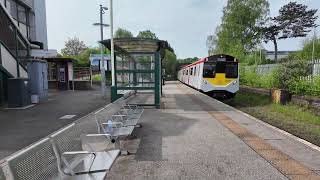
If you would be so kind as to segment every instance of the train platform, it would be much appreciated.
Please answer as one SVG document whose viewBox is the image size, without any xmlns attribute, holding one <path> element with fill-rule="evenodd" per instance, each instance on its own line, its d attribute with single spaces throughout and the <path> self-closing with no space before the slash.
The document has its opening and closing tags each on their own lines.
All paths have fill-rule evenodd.
<svg viewBox="0 0 320 180">
<path fill-rule="evenodd" d="M 278 179 L 320 179 L 320 148 L 264 123 L 184 85 L 178 82 L 168 82 L 164 89 L 162 109 L 146 109 L 141 120 L 142 128 L 136 129 L 133 136 L 122 145 L 133 154 L 119 157 L 107 177 L 109 179 L 229 179 L 263 180 Z M 148 100 L 140 97 L 139 101 Z"/>
</svg>

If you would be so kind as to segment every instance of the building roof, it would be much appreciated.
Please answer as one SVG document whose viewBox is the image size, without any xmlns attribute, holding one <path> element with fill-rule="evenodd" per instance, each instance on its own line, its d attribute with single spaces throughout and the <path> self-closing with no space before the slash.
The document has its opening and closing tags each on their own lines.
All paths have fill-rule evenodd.
<svg viewBox="0 0 320 180">
<path fill-rule="evenodd" d="M 128 55 L 131 53 L 141 53 L 146 52 L 144 53 L 153 52 L 157 52 L 162 50 L 167 49 L 173 52 L 173 49 L 172 49 L 167 41 L 159 40 L 155 39 L 137 38 L 115 38 L 114 41 L 114 47 L 116 52 L 121 54 L 124 55 Z M 110 50 L 111 48 L 111 41 L 109 38 L 108 40 L 104 40 L 100 42 L 102 44 Z"/>
<path fill-rule="evenodd" d="M 45 60 L 47 60 L 49 62 L 72 62 L 73 63 L 79 61 L 73 58 L 63 57 L 57 57 L 55 58 L 45 58 Z"/>
</svg>

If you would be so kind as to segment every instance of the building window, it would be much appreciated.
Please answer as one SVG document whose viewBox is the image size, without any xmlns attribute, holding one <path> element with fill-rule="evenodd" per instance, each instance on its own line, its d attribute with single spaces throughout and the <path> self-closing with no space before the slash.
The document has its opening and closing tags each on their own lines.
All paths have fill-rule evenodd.
<svg viewBox="0 0 320 180">
<path fill-rule="evenodd" d="M 9 2 L 8 0 L 8 5 L 9 9 L 8 7 L 10 13 L 13 18 L 13 19 L 18 20 L 18 17 L 17 4 L 15 1 L 11 0 Z"/>
<path fill-rule="evenodd" d="M 55 63 L 48 63 L 48 80 L 52 81 L 56 81 L 57 79 L 57 64 Z"/>
<path fill-rule="evenodd" d="M 26 10 L 23 6 L 19 5 L 18 6 L 18 17 L 19 23 L 27 24 L 25 23 L 27 23 L 27 19 Z"/>
</svg>

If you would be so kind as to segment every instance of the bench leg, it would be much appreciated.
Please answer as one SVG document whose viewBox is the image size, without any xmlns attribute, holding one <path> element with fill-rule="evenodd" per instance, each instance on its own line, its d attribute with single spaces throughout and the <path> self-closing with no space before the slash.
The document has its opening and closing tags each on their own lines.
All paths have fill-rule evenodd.
<svg viewBox="0 0 320 180">
<path fill-rule="evenodd" d="M 120 156 L 125 156 L 130 155 L 130 152 L 126 150 L 121 150 L 121 143 L 119 139 L 115 141 L 115 149 L 120 150 Z"/>
<path fill-rule="evenodd" d="M 130 155 L 130 152 L 126 150 L 122 150 L 121 152 L 120 150 L 120 156 L 126 156 Z"/>
</svg>

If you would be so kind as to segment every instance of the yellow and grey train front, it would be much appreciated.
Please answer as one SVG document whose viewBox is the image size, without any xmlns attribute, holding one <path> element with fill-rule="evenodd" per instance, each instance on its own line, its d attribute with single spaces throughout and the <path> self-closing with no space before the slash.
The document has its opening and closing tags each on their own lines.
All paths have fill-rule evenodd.
<svg viewBox="0 0 320 180">
<path fill-rule="evenodd" d="M 214 97 L 233 98 L 239 89 L 239 68 L 238 64 L 239 64 L 238 60 L 234 57 L 227 55 L 219 54 L 221 55 L 217 55 L 211 56 L 205 59 L 203 66 L 203 76 L 201 86 L 201 90 L 206 93 Z"/>
</svg>

